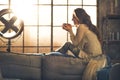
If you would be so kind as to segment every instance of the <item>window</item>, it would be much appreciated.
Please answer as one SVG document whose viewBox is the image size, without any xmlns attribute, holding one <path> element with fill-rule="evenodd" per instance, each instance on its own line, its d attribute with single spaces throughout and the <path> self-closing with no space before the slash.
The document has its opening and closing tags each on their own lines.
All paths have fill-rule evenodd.
<svg viewBox="0 0 120 80">
<path fill-rule="evenodd" d="M 91 17 L 92 22 L 96 25 L 97 23 L 97 2 L 96 0 L 0 0 L 0 10 L 5 9 L 3 8 L 8 8 L 12 9 L 14 13 L 24 21 L 24 25 L 25 24 L 23 33 L 18 37 L 14 39 L 11 40 L 11 51 L 14 52 L 34 53 L 46 53 L 54 50 L 58 48 L 62 45 L 67 41 L 70 41 L 69 36 L 69 35 L 66 31 L 61 28 L 61 25 L 64 23 L 69 23 L 73 24 L 72 19 L 72 14 L 74 9 L 80 7 L 80 8 L 84 8 Z M 7 45 L 6 45 L 8 40 L 4 39 L 0 37 L 0 41 L 1 47 L 0 45 L 0 50 L 6 50 Z"/>
</svg>

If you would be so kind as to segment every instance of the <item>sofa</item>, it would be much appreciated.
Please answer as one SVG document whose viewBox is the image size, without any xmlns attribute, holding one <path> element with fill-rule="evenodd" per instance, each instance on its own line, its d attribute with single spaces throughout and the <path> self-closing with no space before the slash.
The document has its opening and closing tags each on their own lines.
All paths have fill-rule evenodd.
<svg viewBox="0 0 120 80">
<path fill-rule="evenodd" d="M 2 74 L 0 74 L 3 79 L 12 79 L 29 80 L 82 80 L 83 75 L 87 66 L 89 63 L 90 62 L 86 59 L 81 59 L 70 56 L 54 55 L 45 55 L 41 53 L 23 53 L 13 53 L 5 52 L 1 51 L 0 54 L 0 73 Z"/>
<path fill-rule="evenodd" d="M 49 55 L 45 56 L 45 55 L 41 53 L 33 54 L 26 54 L 16 53 L 0 52 L 0 63 L 1 73 L 3 78 L 12 78 L 27 80 L 80 80 L 82 79 L 82 75 L 85 68 L 88 62 L 84 61 L 81 61 L 80 59 L 73 57 L 68 57 L 56 55 Z"/>
<path fill-rule="evenodd" d="M 117 63 L 113 64 L 111 70 L 110 68 L 109 79 L 112 80 L 120 80 L 120 63 Z"/>
</svg>

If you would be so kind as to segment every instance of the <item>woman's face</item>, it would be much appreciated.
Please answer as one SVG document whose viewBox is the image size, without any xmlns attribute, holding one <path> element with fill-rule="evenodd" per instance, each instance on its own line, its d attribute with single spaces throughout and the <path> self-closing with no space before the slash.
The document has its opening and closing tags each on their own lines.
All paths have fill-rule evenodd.
<svg viewBox="0 0 120 80">
<path fill-rule="evenodd" d="M 73 13 L 73 17 L 72 20 L 74 24 L 74 25 L 78 25 L 79 23 L 79 21 Z"/>
</svg>

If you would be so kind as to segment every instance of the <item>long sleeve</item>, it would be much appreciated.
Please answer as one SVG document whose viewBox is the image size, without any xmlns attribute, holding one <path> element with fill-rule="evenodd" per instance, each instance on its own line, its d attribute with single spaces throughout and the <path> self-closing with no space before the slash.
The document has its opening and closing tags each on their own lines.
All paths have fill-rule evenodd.
<svg viewBox="0 0 120 80">
<path fill-rule="evenodd" d="M 69 30 L 70 36 L 70 38 L 72 42 L 75 46 L 78 46 L 80 43 L 84 35 L 85 29 L 86 31 L 85 24 L 81 24 L 77 29 L 76 34 L 75 36 L 72 30 L 70 32 Z"/>
</svg>

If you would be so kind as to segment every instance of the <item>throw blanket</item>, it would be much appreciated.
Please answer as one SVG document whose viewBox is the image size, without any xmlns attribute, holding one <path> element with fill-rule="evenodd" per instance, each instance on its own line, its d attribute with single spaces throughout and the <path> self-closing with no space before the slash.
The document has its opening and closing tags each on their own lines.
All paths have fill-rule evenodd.
<svg viewBox="0 0 120 80">
<path fill-rule="evenodd" d="M 106 56 L 105 55 L 101 55 L 97 57 L 90 60 L 83 74 L 83 76 L 82 80 L 97 80 L 96 73 L 97 71 L 106 66 L 107 62 Z"/>
</svg>

